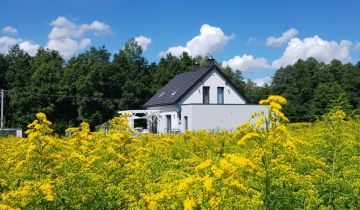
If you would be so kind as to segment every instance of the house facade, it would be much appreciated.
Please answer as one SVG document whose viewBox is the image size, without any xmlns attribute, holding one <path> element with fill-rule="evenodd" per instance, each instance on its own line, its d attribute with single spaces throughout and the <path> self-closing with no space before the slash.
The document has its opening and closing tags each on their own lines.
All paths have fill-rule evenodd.
<svg viewBox="0 0 360 210">
<path fill-rule="evenodd" d="M 225 129 L 230 130 L 234 129 L 240 124 L 249 121 L 251 113 L 262 110 L 266 111 L 266 106 L 249 104 L 249 100 L 241 92 L 224 74 L 215 64 L 215 59 L 209 58 L 207 61 L 207 66 L 202 70 L 198 64 L 193 65 L 193 71 L 180 74 L 175 77 L 143 105 L 148 110 L 158 110 L 157 120 L 148 121 L 149 130 L 155 133 L 172 132 L 183 132 L 186 130 L 202 130 L 200 129 L 210 130 Z"/>
</svg>

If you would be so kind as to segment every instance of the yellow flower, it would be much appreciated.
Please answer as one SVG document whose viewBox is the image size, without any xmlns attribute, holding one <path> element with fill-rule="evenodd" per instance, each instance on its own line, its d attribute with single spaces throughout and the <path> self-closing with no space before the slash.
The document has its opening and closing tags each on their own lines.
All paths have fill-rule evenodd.
<svg viewBox="0 0 360 210">
<path fill-rule="evenodd" d="M 244 123 L 238 126 L 237 129 L 240 130 L 246 130 L 250 128 L 251 128 L 252 124 L 249 122 L 245 122 L 247 123 Z"/>
<path fill-rule="evenodd" d="M 282 109 L 282 107 L 279 103 L 271 102 L 270 103 L 270 109 L 273 110 L 273 109 L 280 110 Z"/>
<path fill-rule="evenodd" d="M 223 170 L 219 168 L 214 165 L 211 167 L 211 170 L 214 175 L 217 179 L 220 179 L 222 176 L 224 172 Z"/>
<path fill-rule="evenodd" d="M 211 192 L 212 190 L 212 179 L 207 175 L 208 176 L 204 177 L 204 183 L 205 189 L 207 192 Z"/>
<path fill-rule="evenodd" d="M 257 115 L 256 111 L 254 114 L 253 112 L 250 116 L 251 118 L 255 118 Z"/>
<path fill-rule="evenodd" d="M 256 165 L 251 161 L 247 158 L 240 156 L 236 154 L 226 154 L 225 156 L 229 161 L 230 162 L 237 165 L 238 166 L 245 168 L 247 168 L 251 171 L 255 170 L 256 169 Z"/>
<path fill-rule="evenodd" d="M 212 209 L 218 209 L 218 206 L 220 202 L 220 198 L 218 197 L 212 196 L 210 199 L 210 204 Z"/>
<path fill-rule="evenodd" d="M 283 97 L 278 95 L 272 95 L 268 97 L 267 101 L 270 102 L 275 102 L 279 104 L 283 104 L 281 105 L 287 104 L 287 100 Z"/>
<path fill-rule="evenodd" d="M 222 169 L 224 174 L 229 175 L 233 174 L 234 173 L 236 169 L 235 165 L 231 163 L 224 158 L 223 158 L 219 160 L 219 165 L 221 169 Z"/>
<path fill-rule="evenodd" d="M 191 198 L 191 199 L 188 198 L 183 201 L 184 209 L 185 210 L 191 210 L 195 207 L 195 203 L 194 199 Z"/>
<path fill-rule="evenodd" d="M 34 132 L 34 133 L 29 132 L 28 137 L 29 140 L 34 140 L 35 138 L 39 136 L 38 132 Z"/>
<path fill-rule="evenodd" d="M 39 186 L 41 187 L 39 187 L 41 191 L 42 191 L 45 196 L 45 199 L 48 201 L 53 201 L 54 199 L 54 197 L 52 189 L 53 188 L 51 184 L 49 183 L 45 183 L 41 185 Z"/>
<path fill-rule="evenodd" d="M 53 201 L 54 200 L 54 196 L 51 194 L 47 194 L 45 197 L 46 200 L 49 201 Z"/>
<path fill-rule="evenodd" d="M 203 162 L 197 166 L 196 166 L 195 170 L 196 168 L 197 171 L 202 170 L 210 166 L 211 164 L 211 160 L 209 159 Z"/>
<path fill-rule="evenodd" d="M 82 131 L 90 131 L 90 125 L 88 123 L 84 122 L 83 121 L 80 125 L 80 126 L 82 129 Z"/>
<path fill-rule="evenodd" d="M 248 132 L 250 133 L 246 133 L 238 142 L 239 145 L 245 144 L 246 142 L 247 141 L 255 138 L 260 137 L 260 134 L 253 132 Z"/>
<path fill-rule="evenodd" d="M 45 114 L 41 112 L 40 112 L 36 114 L 37 119 L 41 121 L 42 121 L 47 119 Z"/>
<path fill-rule="evenodd" d="M 178 186 L 178 191 L 182 191 L 186 190 L 189 186 L 191 184 L 194 182 L 195 182 L 195 178 L 191 176 L 186 178 L 182 180 L 181 180 Z"/>
<path fill-rule="evenodd" d="M 284 122 L 289 122 L 288 118 L 286 117 L 285 116 L 282 112 L 278 110 L 274 110 L 274 112 L 276 116 L 277 117 Z"/>
<path fill-rule="evenodd" d="M 260 99 L 259 104 L 262 105 L 268 104 L 268 101 L 266 100 L 261 100 Z"/>
<path fill-rule="evenodd" d="M 68 128 L 64 131 L 67 133 L 68 133 L 72 134 L 75 133 L 79 131 L 79 128 L 75 128 L 71 127 L 72 128 Z"/>
<path fill-rule="evenodd" d="M 40 130 L 41 129 L 41 125 L 40 124 L 36 124 L 35 127 L 36 130 Z"/>
<path fill-rule="evenodd" d="M 7 205 L 1 204 L 0 205 L 0 210 L 20 210 L 20 208 L 13 208 Z"/>
<path fill-rule="evenodd" d="M 333 120 L 339 119 L 340 120 L 345 119 L 346 115 L 346 113 L 344 111 L 340 110 L 337 111 L 331 115 L 330 119 Z"/>
<path fill-rule="evenodd" d="M 260 127 L 262 124 L 263 126 L 263 123 L 265 118 L 266 117 L 263 116 L 259 117 L 259 119 L 255 122 L 255 126 Z"/>
<path fill-rule="evenodd" d="M 238 188 L 246 192 L 249 191 L 248 187 L 247 187 L 243 184 L 238 181 L 238 180 L 231 178 L 227 180 L 227 184 L 230 186 Z"/>
</svg>

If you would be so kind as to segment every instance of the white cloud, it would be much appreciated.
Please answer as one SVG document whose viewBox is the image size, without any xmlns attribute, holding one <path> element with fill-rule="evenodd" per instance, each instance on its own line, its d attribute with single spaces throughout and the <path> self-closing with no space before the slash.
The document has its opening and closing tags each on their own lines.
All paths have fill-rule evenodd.
<svg viewBox="0 0 360 210">
<path fill-rule="evenodd" d="M 69 59 L 81 50 L 85 49 L 91 45 L 91 39 L 87 38 L 81 38 L 88 32 L 92 32 L 96 35 L 100 35 L 105 34 L 112 33 L 111 27 L 103 22 L 96 20 L 88 24 L 76 24 L 64 17 L 60 16 L 49 24 L 53 27 L 51 31 L 48 36 L 48 41 L 46 47 L 50 49 L 57 50 L 65 59 Z"/>
<path fill-rule="evenodd" d="M 177 47 L 173 47 L 169 48 L 166 52 L 161 52 L 160 55 L 162 57 L 169 53 L 170 53 L 175 56 L 179 56 L 182 55 L 183 52 L 186 52 L 190 54 L 188 49 L 186 47 L 180 46 L 175 46 Z"/>
<path fill-rule="evenodd" d="M 15 39 L 11 37 L 3 36 L 4 37 L 0 37 L 0 53 L 4 53 L 3 54 L 7 53 L 10 48 L 16 44 L 17 44 L 18 41 Z"/>
<path fill-rule="evenodd" d="M 229 36 L 225 35 L 221 28 L 208 25 L 209 24 L 203 24 L 200 29 L 200 34 L 196 36 L 186 43 L 186 47 L 182 46 L 171 47 L 165 52 L 161 52 L 159 56 L 163 56 L 170 53 L 176 56 L 180 55 L 184 52 L 186 52 L 193 56 L 199 55 L 203 55 L 209 53 L 216 52 L 222 50 L 224 46 L 228 43 L 229 40 L 234 39 L 234 35 Z"/>
<path fill-rule="evenodd" d="M 54 39 L 71 38 L 75 38 L 83 36 L 86 32 L 91 31 L 92 31 L 97 35 L 99 35 L 105 33 L 110 33 L 112 28 L 108 25 L 102 22 L 96 20 L 89 24 L 82 24 L 78 25 L 72 22 L 66 18 L 61 16 L 60 16 L 50 24 L 53 27 L 49 35 L 48 34 L 49 39 Z"/>
<path fill-rule="evenodd" d="M 36 44 L 29 41 L 23 41 L 19 43 L 19 48 L 29 53 L 29 55 L 33 56 L 36 55 L 37 52 L 40 46 L 39 44 Z"/>
<path fill-rule="evenodd" d="M 306 38 L 302 40 L 295 38 L 291 39 L 289 43 L 282 56 L 278 60 L 273 61 L 272 65 L 274 68 L 278 68 L 293 64 L 299 59 L 306 59 L 310 57 L 313 57 L 318 60 L 326 63 L 330 63 L 333 59 L 337 59 L 343 62 L 351 62 L 350 50 L 352 43 L 347 40 L 343 40 L 339 43 L 335 41 L 327 41 L 320 38 L 320 37 L 316 35 L 313 37 Z"/>
<path fill-rule="evenodd" d="M 138 44 L 143 50 L 143 51 L 147 51 L 148 45 L 151 44 L 152 41 L 151 38 L 147 38 L 147 37 L 140 35 L 142 36 L 135 37 L 135 40 Z"/>
<path fill-rule="evenodd" d="M 237 55 L 233 58 L 227 61 L 223 61 L 222 64 L 223 68 L 224 67 L 228 66 L 234 70 L 239 70 L 243 72 L 255 70 L 268 69 L 272 67 L 268 64 L 266 59 L 264 58 L 255 58 L 251 55 L 244 54 L 244 55 L 240 57 L 240 56 Z"/>
<path fill-rule="evenodd" d="M 257 86 L 261 86 L 261 87 L 265 85 L 266 84 L 271 84 L 272 80 L 273 79 L 269 76 L 267 76 L 262 78 L 256 79 L 252 79 L 252 81 L 256 83 Z"/>
<path fill-rule="evenodd" d="M 18 33 L 17 29 L 11 26 L 7 26 L 3 28 L 2 31 L 3 33 L 8 34 L 17 34 Z"/>
<path fill-rule="evenodd" d="M 91 42 L 91 40 L 89 39 L 81 39 L 80 41 L 76 41 L 72 39 L 68 38 L 64 39 L 53 39 L 49 40 L 47 44 L 47 48 L 55 50 L 59 52 L 66 60 L 69 59 L 80 50 L 82 50 L 90 46 Z"/>
<path fill-rule="evenodd" d="M 266 45 L 269 46 L 278 46 L 286 42 L 297 35 L 298 33 L 298 31 L 294 28 L 292 28 L 287 31 L 283 33 L 282 34 L 280 37 L 276 37 L 272 36 L 267 38 L 266 41 Z"/>
<path fill-rule="evenodd" d="M 3 36 L 4 37 L 0 37 L 0 53 L 7 54 L 10 48 L 11 48 L 15 45 L 18 44 L 20 49 L 21 49 L 29 53 L 29 55 L 34 56 L 37 52 L 38 48 L 41 47 L 37 44 L 32 43 L 34 42 L 29 41 L 25 41 L 21 39 L 16 39 L 11 37 Z"/>
</svg>

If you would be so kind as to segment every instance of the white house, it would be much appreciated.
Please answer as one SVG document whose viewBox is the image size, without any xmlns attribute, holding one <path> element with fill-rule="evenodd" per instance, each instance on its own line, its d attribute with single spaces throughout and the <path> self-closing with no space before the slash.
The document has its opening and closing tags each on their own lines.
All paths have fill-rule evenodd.
<svg viewBox="0 0 360 210">
<path fill-rule="evenodd" d="M 215 64 L 215 59 L 210 57 L 207 61 L 207 65 L 205 69 L 201 69 L 197 63 L 193 67 L 193 71 L 179 74 L 168 83 L 150 99 L 143 106 L 148 110 L 156 110 L 157 115 L 148 120 L 148 126 L 150 131 L 155 133 L 172 132 L 182 132 L 186 130 L 198 130 L 203 129 L 207 130 L 222 129 L 234 129 L 240 124 L 249 121 L 251 113 L 267 109 L 266 106 L 249 104 L 248 100 L 241 92 L 224 74 Z"/>
</svg>

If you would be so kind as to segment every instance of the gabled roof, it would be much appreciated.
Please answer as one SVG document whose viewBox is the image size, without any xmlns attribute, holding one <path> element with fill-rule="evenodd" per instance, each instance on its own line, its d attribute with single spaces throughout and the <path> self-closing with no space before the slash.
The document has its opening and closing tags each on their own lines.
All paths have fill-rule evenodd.
<svg viewBox="0 0 360 210">
<path fill-rule="evenodd" d="M 187 72 L 177 75 L 142 106 L 146 107 L 150 107 L 167 105 L 176 104 L 204 78 L 213 70 L 217 71 L 221 76 L 225 78 L 226 82 L 232 86 L 239 95 L 249 104 L 249 100 L 241 92 L 225 75 L 216 65 L 212 65 L 212 66 L 201 69 L 195 71 Z"/>
</svg>

